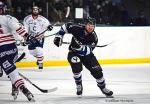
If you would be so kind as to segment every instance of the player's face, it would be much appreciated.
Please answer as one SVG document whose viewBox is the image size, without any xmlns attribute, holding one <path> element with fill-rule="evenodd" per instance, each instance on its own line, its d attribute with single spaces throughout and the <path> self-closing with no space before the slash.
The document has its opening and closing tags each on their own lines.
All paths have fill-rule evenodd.
<svg viewBox="0 0 150 104">
<path fill-rule="evenodd" d="M 89 33 L 93 32 L 95 27 L 93 24 L 87 24 L 86 27 L 86 31 Z"/>
<path fill-rule="evenodd" d="M 32 14 L 34 15 L 38 15 L 39 13 L 39 9 L 35 7 L 34 9 L 33 7 Z"/>
</svg>

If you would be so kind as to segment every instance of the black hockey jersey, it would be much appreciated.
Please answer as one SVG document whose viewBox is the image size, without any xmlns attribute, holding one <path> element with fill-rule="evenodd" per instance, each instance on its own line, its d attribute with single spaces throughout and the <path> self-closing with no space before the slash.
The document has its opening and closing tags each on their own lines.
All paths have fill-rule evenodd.
<svg viewBox="0 0 150 104">
<path fill-rule="evenodd" d="M 94 30 L 92 33 L 87 33 L 85 27 L 86 26 L 73 24 L 72 23 L 68 23 L 66 24 L 65 25 L 65 32 L 69 33 L 73 35 L 70 46 L 69 45 L 69 50 L 72 50 L 72 48 L 78 48 L 79 44 L 82 45 L 96 46 L 98 42 L 98 39 L 96 34 Z M 91 47 L 93 51 L 93 49 L 96 47 Z M 62 27 L 63 29 L 63 26 Z"/>
</svg>

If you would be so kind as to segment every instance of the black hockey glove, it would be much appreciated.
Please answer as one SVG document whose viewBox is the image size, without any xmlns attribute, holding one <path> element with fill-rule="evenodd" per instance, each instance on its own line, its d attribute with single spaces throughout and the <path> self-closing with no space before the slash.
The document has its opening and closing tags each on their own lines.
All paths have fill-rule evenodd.
<svg viewBox="0 0 150 104">
<path fill-rule="evenodd" d="M 25 38 L 26 44 L 33 44 L 38 43 L 38 41 L 35 37 L 28 35 L 26 35 L 26 40 Z"/>
<path fill-rule="evenodd" d="M 54 41 L 54 44 L 58 47 L 62 45 L 62 38 L 60 37 L 55 37 L 53 43 Z"/>
<path fill-rule="evenodd" d="M 21 42 L 21 46 L 26 46 L 28 44 L 25 42 Z"/>
<path fill-rule="evenodd" d="M 50 25 L 46 28 L 50 31 L 54 28 L 52 27 L 54 26 Z"/>
</svg>

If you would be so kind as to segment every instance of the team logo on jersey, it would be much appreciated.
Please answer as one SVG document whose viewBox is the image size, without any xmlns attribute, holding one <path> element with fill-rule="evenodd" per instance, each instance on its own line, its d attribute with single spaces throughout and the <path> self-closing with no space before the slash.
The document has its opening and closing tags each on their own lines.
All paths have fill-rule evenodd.
<svg viewBox="0 0 150 104">
<path fill-rule="evenodd" d="M 5 69 L 6 69 L 11 66 L 11 65 L 7 59 L 3 64 L 2 64 Z"/>
<path fill-rule="evenodd" d="M 79 63 L 80 61 L 79 57 L 75 56 L 71 58 L 71 62 L 74 63 Z"/>
</svg>

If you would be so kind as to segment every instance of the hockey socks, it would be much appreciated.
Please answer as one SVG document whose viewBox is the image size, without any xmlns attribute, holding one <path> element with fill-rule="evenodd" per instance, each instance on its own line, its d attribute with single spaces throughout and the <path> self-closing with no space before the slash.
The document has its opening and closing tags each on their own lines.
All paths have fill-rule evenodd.
<svg viewBox="0 0 150 104">
<path fill-rule="evenodd" d="M 74 77 L 76 85 L 77 92 L 75 93 L 78 95 L 82 95 L 83 90 L 82 81 L 82 77 L 81 73 L 77 73 L 79 74 L 74 74 Z"/>
</svg>

